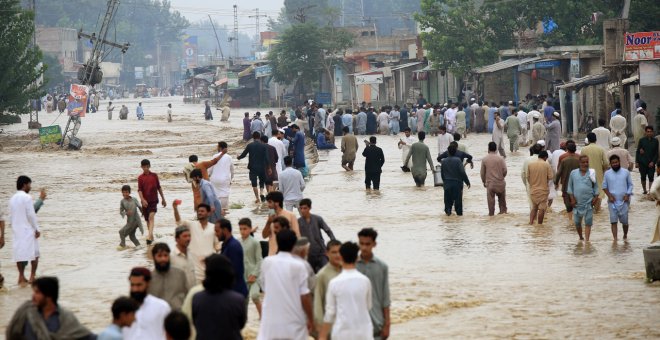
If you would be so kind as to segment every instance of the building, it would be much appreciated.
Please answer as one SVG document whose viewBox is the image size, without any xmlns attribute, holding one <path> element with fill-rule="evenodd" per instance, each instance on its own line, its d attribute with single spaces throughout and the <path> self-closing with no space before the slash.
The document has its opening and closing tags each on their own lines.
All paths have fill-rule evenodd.
<svg viewBox="0 0 660 340">
<path fill-rule="evenodd" d="M 37 27 L 36 34 L 37 45 L 45 54 L 49 54 L 56 57 L 62 66 L 65 77 L 77 78 L 78 65 L 80 61 L 78 33 L 75 29 L 56 27 Z"/>
</svg>

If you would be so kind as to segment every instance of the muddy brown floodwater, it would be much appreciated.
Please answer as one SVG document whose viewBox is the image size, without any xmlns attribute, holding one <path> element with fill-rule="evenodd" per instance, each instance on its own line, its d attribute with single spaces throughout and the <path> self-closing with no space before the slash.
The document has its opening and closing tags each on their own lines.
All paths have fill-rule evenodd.
<svg viewBox="0 0 660 340">
<path fill-rule="evenodd" d="M 638 172 L 632 173 L 635 186 L 631 215 L 631 229 L 628 242 L 612 242 L 606 208 L 595 217 L 590 245 L 579 242 L 574 230 L 566 224 L 561 201 L 557 201 L 543 226 L 528 226 L 528 208 L 520 173 L 526 150 L 507 157 L 507 215 L 487 217 L 485 190 L 480 182 L 478 170 L 490 135 L 470 135 L 465 141 L 475 158 L 475 169 L 467 169 L 473 188 L 465 190 L 464 217 L 443 215 L 442 188 L 433 188 L 431 173 L 424 188 L 416 188 L 410 174 L 400 172 L 401 155 L 395 136 L 378 136 L 378 145 L 383 148 L 386 159 L 379 193 L 366 193 L 363 184 L 363 158 L 358 156 L 355 173 L 342 171 L 340 150 L 319 151 L 319 163 L 314 167 L 304 195 L 313 199 L 313 212 L 323 216 L 341 241 L 355 240 L 358 229 L 374 226 L 379 232 L 376 254 L 389 264 L 392 302 L 392 339 L 494 338 L 660 338 L 660 284 L 646 284 L 642 250 L 650 241 L 655 219 L 654 203 L 641 198 Z M 180 172 L 192 153 L 209 160 L 219 140 L 228 141 L 233 158 L 241 151 L 242 109 L 234 109 L 229 123 L 220 123 L 218 110 L 214 122 L 204 122 L 202 105 L 183 105 L 180 97 L 144 99 L 145 121 L 136 121 L 134 112 L 138 100 L 116 100 L 115 105 L 127 104 L 131 111 L 128 121 L 108 120 L 105 110 L 84 118 L 79 136 L 85 143 L 81 152 L 40 147 L 24 124 L 5 126 L 0 138 L 0 202 L 4 208 L 14 191 L 17 175 L 28 175 L 33 179 L 34 196 L 39 188 L 48 188 L 49 196 L 38 216 L 42 230 L 39 275 L 57 275 L 61 281 L 60 304 L 73 310 L 82 322 L 94 331 L 101 331 L 111 320 L 110 305 L 117 296 L 128 293 L 127 273 L 132 266 L 151 266 L 144 246 L 117 252 L 118 230 L 124 224 L 118 212 L 122 184 L 131 184 L 135 194 L 140 159 L 150 158 L 153 170 L 159 174 L 168 205 L 176 198 L 183 199 L 183 218 L 193 218 L 191 190 Z M 0 339 L 15 308 L 31 296 L 31 289 L 18 287 L 15 267 L 11 260 L 11 227 L 7 227 L 7 244 L 0 252 L 0 259 L 8 290 L 0 294 Z M 235 224 L 240 217 L 250 217 L 256 225 L 264 225 L 267 208 L 254 205 L 247 175 L 247 160 L 237 161 L 230 203 L 244 206 L 230 211 L 229 217 Z M 171 206 L 160 208 L 156 218 L 157 241 L 173 242 L 174 221 Z M 245 334 L 251 337 L 258 331 L 258 314 L 251 303 Z M 174 122 L 166 123 L 166 103 L 173 102 Z M 41 114 L 40 119 L 45 126 L 56 119 L 56 114 Z M 433 154 L 437 149 L 435 136 L 427 140 Z M 54 122 L 64 127 L 67 118 L 63 116 Z"/>
</svg>

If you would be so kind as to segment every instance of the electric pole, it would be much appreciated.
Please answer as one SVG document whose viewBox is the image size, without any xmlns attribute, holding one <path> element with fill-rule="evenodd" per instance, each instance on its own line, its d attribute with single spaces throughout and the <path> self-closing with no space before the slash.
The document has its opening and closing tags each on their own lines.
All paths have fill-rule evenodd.
<svg viewBox="0 0 660 340">
<path fill-rule="evenodd" d="M 249 16 L 249 18 L 255 18 L 256 20 L 256 38 L 255 47 L 256 45 L 255 51 L 261 45 L 260 42 L 260 18 L 263 17 L 267 17 L 267 15 L 260 15 L 259 12 L 259 8 L 255 8 L 255 15 Z"/>
<path fill-rule="evenodd" d="M 38 120 L 38 115 L 39 111 L 38 111 L 40 104 L 41 99 L 37 98 L 34 104 L 33 110 L 30 111 L 30 115 L 28 125 L 28 129 L 40 129 L 41 125 Z M 36 15 L 36 0 L 32 0 L 31 8 L 34 14 L 34 18 L 33 22 L 34 26 L 33 39 L 33 48 L 37 48 L 37 41 L 36 36 L 37 32 Z M 43 75 L 35 82 L 34 86 L 39 86 L 43 79 Z M 39 64 L 42 68 L 44 64 L 40 62 Z"/>
<path fill-rule="evenodd" d="M 218 47 L 222 60 L 224 60 L 224 54 L 223 54 L 219 39 L 212 19 L 210 15 L 209 16 L 210 23 L 213 29 Z"/>
<path fill-rule="evenodd" d="M 237 5 L 233 5 L 234 13 L 234 34 L 233 41 L 234 47 L 233 45 L 234 51 L 234 58 L 236 61 L 239 57 L 239 53 L 238 34 L 238 12 Z"/>
<path fill-rule="evenodd" d="M 307 15 L 306 17 L 305 11 L 311 8 L 313 8 L 317 6 L 315 5 L 308 5 L 310 6 L 302 7 L 297 9 L 297 13 L 294 17 L 294 19 L 301 23 L 305 23 Z"/>
</svg>

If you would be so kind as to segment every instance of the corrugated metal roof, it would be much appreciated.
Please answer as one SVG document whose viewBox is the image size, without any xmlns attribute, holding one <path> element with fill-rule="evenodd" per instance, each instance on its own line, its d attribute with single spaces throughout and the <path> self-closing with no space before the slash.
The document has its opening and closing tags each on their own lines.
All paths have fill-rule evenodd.
<svg viewBox="0 0 660 340">
<path fill-rule="evenodd" d="M 518 59 L 509 59 L 505 60 L 489 65 L 477 68 L 474 71 L 474 73 L 481 74 L 486 73 L 490 73 L 506 69 L 533 62 L 538 61 L 542 59 L 541 57 L 530 57 L 532 58 Z"/>
<path fill-rule="evenodd" d="M 421 62 L 410 62 L 412 63 L 401 64 L 403 65 L 392 66 L 391 69 L 393 71 L 397 70 L 414 66 L 421 64 Z"/>
<path fill-rule="evenodd" d="M 584 87 L 596 85 L 605 83 L 609 82 L 609 73 L 600 73 L 598 74 L 588 75 L 582 78 L 578 78 L 574 80 L 561 85 L 557 86 L 557 88 L 562 89 L 572 89 L 579 90 Z"/>
</svg>

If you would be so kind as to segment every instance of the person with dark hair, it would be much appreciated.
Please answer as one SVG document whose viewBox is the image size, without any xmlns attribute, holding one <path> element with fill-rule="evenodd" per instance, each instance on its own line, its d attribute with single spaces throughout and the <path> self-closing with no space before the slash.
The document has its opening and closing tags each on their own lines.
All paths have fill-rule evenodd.
<svg viewBox="0 0 660 340">
<path fill-rule="evenodd" d="M 326 310 L 323 327 L 321 331 L 319 339 L 327 340 L 330 329 L 332 326 L 332 336 L 337 339 L 371 339 L 375 334 L 370 318 L 370 311 L 372 307 L 372 288 L 369 278 L 356 269 L 356 264 L 359 248 L 355 242 L 347 242 L 341 245 L 340 250 L 342 261 L 342 272 L 330 282 L 328 288 Z M 378 338 L 385 338 L 381 333 Z"/>
<path fill-rule="evenodd" d="M 31 187 L 32 180 L 26 176 L 18 176 L 16 185 L 17 191 L 11 198 L 9 202 L 9 209 L 13 234 L 13 258 L 17 265 L 18 273 L 18 284 L 22 286 L 34 281 L 40 255 L 38 239 L 41 234 L 37 219 L 36 212 L 38 209 L 37 204 L 33 202 L 32 198 L 29 194 Z M 24 272 L 28 261 L 31 263 L 31 271 L 29 281 L 25 278 Z M 45 192 L 42 192 L 42 196 L 45 200 Z"/>
<path fill-rule="evenodd" d="M 473 156 L 468 153 L 465 152 L 460 150 L 460 144 L 456 141 L 453 141 L 448 145 L 456 148 L 455 156 L 459 158 L 464 164 L 465 165 L 469 164 L 472 170 L 474 168 L 473 157 Z M 437 161 L 441 163 L 443 159 L 449 157 L 449 155 L 448 151 L 445 151 L 437 157 Z"/>
<path fill-rule="evenodd" d="M 407 157 L 410 152 L 412 146 L 415 142 L 415 139 L 411 135 L 411 130 L 408 126 L 403 131 L 405 136 L 400 136 L 397 145 L 400 150 L 402 150 L 402 157 L 401 161 L 404 162 L 404 167 L 412 168 L 413 164 L 412 158 L 406 162 Z"/>
<path fill-rule="evenodd" d="M 505 159 L 497 154 L 497 145 L 493 142 L 488 143 L 488 155 L 482 159 L 480 174 L 482 182 L 487 191 L 487 201 L 489 213 L 489 216 L 493 216 L 495 211 L 495 199 L 496 195 L 499 205 L 499 214 L 507 214 L 506 197 L 506 185 L 505 178 L 507 174 L 507 169 Z M 512 116 L 508 118 L 515 117 L 516 116 Z"/>
<path fill-rule="evenodd" d="M 572 171 L 569 177 L 567 194 L 569 195 L 574 214 L 574 222 L 580 240 L 585 240 L 589 242 L 591 232 L 591 228 L 593 224 L 593 211 L 598 199 L 599 186 L 593 175 L 593 170 L 589 168 L 590 158 L 584 154 L 579 157 L 579 168 Z M 584 220 L 585 228 L 585 233 L 583 238 L 582 225 L 582 220 Z"/>
<path fill-rule="evenodd" d="M 574 226 L 573 217 L 573 208 L 568 191 L 568 182 L 572 171 L 579 168 L 579 155 L 576 153 L 577 147 L 576 143 L 572 140 L 568 140 L 566 143 L 566 152 L 560 159 L 557 171 L 555 175 L 554 184 L 556 189 L 561 182 L 562 190 L 562 197 L 567 213 L 568 220 L 570 225 Z"/>
<path fill-rule="evenodd" d="M 248 165 L 249 173 L 249 177 L 255 197 L 255 203 L 265 202 L 265 197 L 263 192 L 265 188 L 266 175 L 268 175 L 270 162 L 268 149 L 266 145 L 260 141 L 261 134 L 255 131 L 253 134 L 253 142 L 247 145 L 243 152 L 238 157 L 238 161 L 249 155 Z M 259 186 L 257 188 L 257 181 L 259 182 Z"/>
<path fill-rule="evenodd" d="M 406 128 L 409 128 L 409 124 L 408 122 L 409 116 L 409 112 L 406 104 L 402 104 L 401 108 L 397 105 L 394 106 L 394 110 L 399 111 L 399 117 L 400 115 L 399 122 L 399 126 L 401 131 L 405 131 Z"/>
<path fill-rule="evenodd" d="M 626 240 L 628 232 L 628 214 L 631 197 L 633 193 L 633 185 L 631 176 L 629 171 L 621 166 L 621 161 L 617 155 L 613 155 L 609 157 L 610 169 L 605 172 L 603 183 L 603 190 L 608 198 L 608 206 L 613 239 L 617 241 L 618 222 L 622 223 L 624 235 L 622 239 Z"/>
<path fill-rule="evenodd" d="M 244 280 L 246 281 L 249 298 L 253 301 L 260 317 L 261 317 L 261 299 L 260 288 L 257 281 L 260 274 L 260 269 L 263 258 L 262 251 L 260 244 L 252 235 L 252 224 L 250 218 L 241 218 L 238 223 L 241 237 L 240 242 L 243 250 L 244 270 Z"/>
<path fill-rule="evenodd" d="M 167 302 L 148 293 L 151 282 L 151 273 L 147 268 L 141 267 L 133 267 L 129 275 L 130 291 L 130 297 L 136 301 L 140 306 L 135 316 L 136 320 L 131 326 L 123 329 L 123 336 L 125 340 L 158 339 L 162 339 L 166 337 L 162 326 L 165 318 L 172 309 Z"/>
<path fill-rule="evenodd" d="M 170 257 L 171 266 L 181 269 L 184 273 L 189 287 L 193 287 L 196 283 L 194 268 L 194 264 L 188 251 L 191 240 L 191 234 L 189 229 L 184 226 L 177 226 L 175 230 L 175 246 L 172 250 L 172 253 Z"/>
<path fill-rule="evenodd" d="M 375 134 L 377 131 L 377 114 L 374 109 L 373 107 L 369 107 L 366 113 L 367 117 L 366 118 L 366 134 L 369 135 Z"/>
<path fill-rule="evenodd" d="M 328 261 L 328 259 L 325 254 L 325 242 L 321 230 L 325 232 L 328 237 L 332 240 L 336 239 L 332 231 L 320 215 L 311 214 L 312 202 L 310 199 L 306 198 L 300 201 L 298 209 L 301 217 L 297 219 L 300 230 L 300 234 L 308 239 L 310 243 L 310 248 L 307 260 L 316 274 Z"/>
<path fill-rule="evenodd" d="M 206 277 L 203 283 L 204 290 L 193 296 L 191 313 L 192 319 L 198 339 L 242 339 L 241 332 L 247 321 L 247 308 L 245 296 L 231 290 L 235 280 L 239 278 L 235 273 L 230 260 L 225 255 L 213 254 L 206 258 Z"/>
<path fill-rule="evenodd" d="M 327 289 L 329 282 L 337 276 L 341 271 L 342 260 L 339 251 L 341 244 L 338 240 L 330 240 L 326 246 L 326 255 L 329 261 L 316 275 L 315 278 L 316 283 L 314 288 L 314 292 L 313 296 L 314 300 L 314 322 L 318 330 L 322 329 L 325 310 Z"/>
<path fill-rule="evenodd" d="M 259 331 L 259 339 L 307 339 L 308 333 L 314 331 L 311 293 L 308 286 L 308 276 L 304 263 L 298 258 L 292 255 L 291 252 L 297 240 L 296 234 L 290 230 L 283 230 L 277 233 L 277 245 L 280 252 L 276 255 L 267 257 L 262 263 L 260 285 L 265 294 L 262 318 Z"/>
<path fill-rule="evenodd" d="M 166 335 L 166 340 L 186 340 L 190 339 L 191 333 L 191 329 L 189 321 L 186 315 L 179 311 L 174 310 L 168 314 L 164 321 L 164 327 Z"/>
<path fill-rule="evenodd" d="M 144 234 L 143 226 L 142 225 L 140 215 L 142 208 L 138 200 L 130 195 L 131 189 L 129 185 L 124 185 L 121 190 L 122 190 L 123 199 L 120 202 L 120 214 L 122 217 L 126 216 L 127 220 L 126 224 L 119 230 L 120 242 L 118 249 L 122 250 L 126 248 L 125 238 L 128 237 L 136 247 L 140 245 L 139 241 L 135 236 L 137 229 L 140 229 L 141 233 Z"/>
<path fill-rule="evenodd" d="M 463 103 L 458 105 L 455 121 L 456 119 L 456 125 L 455 132 L 464 137 L 466 137 L 470 126 L 470 118 L 468 114 L 464 111 L 464 107 Z"/>
<path fill-rule="evenodd" d="M 447 150 L 449 156 L 441 161 L 441 175 L 443 182 L 445 208 L 445 212 L 448 216 L 451 215 L 452 207 L 455 207 L 456 214 L 459 216 L 463 215 L 462 197 L 463 195 L 463 183 L 467 184 L 468 190 L 470 187 L 470 182 L 466 174 L 462 160 L 456 156 L 457 150 L 456 145 L 451 144 Z"/>
<path fill-rule="evenodd" d="M 439 133 L 437 142 L 438 148 L 438 155 L 439 155 L 445 152 L 449 146 L 449 145 L 454 139 L 452 134 L 447 132 L 447 129 L 445 125 L 441 125 L 439 129 Z"/>
<path fill-rule="evenodd" d="M 430 169 L 434 170 L 433 163 L 429 147 L 424 142 L 426 135 L 424 131 L 420 131 L 418 134 L 418 142 L 413 143 L 404 161 L 403 167 L 407 166 L 410 160 L 412 160 L 412 167 L 410 168 L 412 176 L 417 187 L 421 187 L 424 186 L 427 175 L 427 169 L 426 164 L 428 163 Z"/>
<path fill-rule="evenodd" d="M 285 133 L 283 129 L 279 129 L 274 131 L 272 137 L 268 139 L 268 145 L 274 147 L 277 152 L 277 162 L 276 173 L 278 177 L 285 168 L 284 161 L 284 157 L 288 155 L 288 149 L 287 145 L 285 145 L 284 141 L 289 142 L 283 138 Z"/>
<path fill-rule="evenodd" d="M 143 172 L 138 178 L 138 192 L 141 202 L 143 215 L 147 223 L 148 230 L 147 245 L 152 243 L 154 238 L 153 231 L 155 223 L 155 215 L 157 212 L 157 207 L 159 202 L 158 195 L 159 193 L 162 200 L 162 206 L 166 208 L 167 204 L 159 181 L 158 175 L 150 170 L 150 161 L 144 158 L 141 162 L 141 167 Z"/>
<path fill-rule="evenodd" d="M 639 168 L 643 192 L 643 194 L 647 194 L 647 187 L 646 185 L 648 177 L 648 188 L 651 188 L 654 178 L 654 171 L 658 161 L 659 144 L 658 139 L 654 138 L 654 130 L 652 126 L 647 126 L 645 129 L 645 136 L 638 141 L 635 160 L 637 169 Z"/>
<path fill-rule="evenodd" d="M 263 121 L 261 119 L 261 113 L 257 111 L 250 124 L 250 134 L 251 132 L 253 139 L 255 135 L 255 132 L 260 134 L 258 135 L 261 136 L 264 132 L 265 125 Z"/>
<path fill-rule="evenodd" d="M 600 210 L 601 202 L 605 195 L 605 194 L 602 190 L 604 171 L 608 169 L 609 165 L 606 158 L 606 150 L 604 149 L 596 143 L 597 139 L 596 135 L 592 132 L 587 134 L 587 138 L 590 144 L 581 149 L 581 155 L 585 155 L 588 156 L 589 162 L 589 168 L 595 170 L 596 183 L 600 191 L 599 197 L 594 206 L 594 209 L 597 214 Z"/>
<path fill-rule="evenodd" d="M 200 171 L 202 180 L 209 181 L 209 169 L 212 169 L 225 155 L 226 151 L 225 149 L 225 153 L 221 152 L 215 155 L 212 160 L 206 161 L 199 161 L 197 155 L 191 155 L 189 158 L 189 164 L 184 169 L 184 173 L 186 176 L 187 183 L 191 183 L 194 201 L 193 209 L 195 210 L 199 204 L 203 202 L 202 197 L 202 193 L 198 183 L 196 183 L 192 177 L 192 172 L 196 169 Z"/>
<path fill-rule="evenodd" d="M 218 143 L 217 149 L 218 153 L 213 156 L 213 159 L 220 156 L 221 157 L 216 164 L 209 168 L 209 181 L 213 186 L 214 191 L 220 203 L 222 210 L 221 215 L 224 216 L 229 208 L 229 199 L 231 183 L 234 177 L 234 166 L 232 157 L 227 154 L 228 150 L 228 145 L 224 140 Z"/>
<path fill-rule="evenodd" d="M 113 322 L 98 335 L 97 340 L 119 340 L 123 339 L 122 332 L 122 328 L 131 326 L 135 320 L 135 315 L 139 307 L 138 303 L 134 300 L 128 297 L 123 296 L 116 299 L 113 303 L 111 309 L 113 317 Z"/>
<path fill-rule="evenodd" d="M 215 235 L 222 244 L 220 254 L 226 256 L 231 261 L 235 276 L 233 290 L 243 295 L 247 300 L 248 296 L 248 292 L 247 285 L 244 279 L 244 253 L 240 242 L 233 237 L 232 232 L 232 226 L 230 221 L 226 219 L 221 219 L 215 223 Z"/>
<path fill-rule="evenodd" d="M 178 227 L 186 227 L 190 233 L 190 240 L 188 248 L 188 255 L 194 266 L 194 272 L 197 282 L 201 282 L 204 277 L 204 266 L 203 259 L 209 255 L 215 253 L 219 248 L 219 244 L 215 234 L 213 224 L 209 223 L 209 216 L 211 208 L 207 204 L 201 203 L 197 209 L 197 221 L 192 221 L 182 220 L 178 210 L 178 204 L 174 203 L 173 206 L 175 221 Z"/>
<path fill-rule="evenodd" d="M 643 137 L 646 127 L 648 123 L 645 112 L 646 104 L 643 104 L 643 106 L 637 108 L 636 113 L 631 122 L 631 124 L 633 135 L 633 139 L 634 143 L 638 143 L 639 140 Z"/>
<path fill-rule="evenodd" d="M 596 143 L 600 146 L 606 151 L 610 149 L 611 143 L 611 134 L 610 130 L 605 127 L 605 119 L 600 118 L 602 119 L 598 119 L 598 127 L 593 129 L 591 132 L 595 134 L 597 139 Z"/>
<path fill-rule="evenodd" d="M 362 154 L 365 158 L 365 185 L 367 190 L 370 190 L 373 182 L 373 189 L 378 191 L 380 184 L 380 178 L 385 159 L 382 149 L 377 146 L 376 145 L 377 140 L 375 136 L 371 136 L 368 143 L 365 139 L 366 146 Z"/>
<path fill-rule="evenodd" d="M 210 213 L 208 219 L 210 223 L 214 223 L 222 217 L 222 207 L 220 202 L 215 194 L 214 188 L 211 183 L 207 180 L 203 179 L 202 170 L 196 169 L 191 172 L 191 177 L 193 180 L 200 193 L 200 203 L 196 205 L 196 210 L 202 203 L 210 207 Z"/>
<path fill-rule="evenodd" d="M 298 236 L 300 235 L 300 231 L 297 218 L 292 212 L 283 209 L 284 198 L 282 193 L 278 191 L 273 191 L 266 196 L 268 207 L 272 212 L 269 216 L 262 232 L 262 237 L 269 240 L 269 255 L 274 255 L 277 251 L 277 243 L 272 231 L 272 224 L 276 218 L 280 217 L 285 218 L 289 225 L 291 230 Z"/>
<path fill-rule="evenodd" d="M 504 122 L 500 116 L 500 112 L 495 112 L 495 115 L 492 136 L 492 141 L 495 142 L 498 147 L 498 152 L 502 157 L 506 158 L 506 155 L 503 146 L 504 126 Z"/>
<path fill-rule="evenodd" d="M 274 190 L 273 187 L 274 184 L 278 179 L 279 156 L 276 148 L 268 143 L 269 138 L 264 135 L 261 138 L 261 142 L 266 146 L 267 150 L 268 158 L 269 162 L 267 166 L 265 184 L 267 192 L 270 192 Z"/>
<path fill-rule="evenodd" d="M 300 127 L 294 123 L 290 127 L 292 132 L 294 133 L 294 138 L 288 137 L 291 142 L 293 150 L 293 165 L 295 169 L 299 170 L 304 178 L 307 174 L 307 170 L 305 158 L 305 135 L 300 131 Z"/>
<path fill-rule="evenodd" d="M 72 312 L 62 307 L 58 303 L 59 289 L 59 280 L 55 277 L 41 277 L 32 281 L 32 286 L 33 292 L 31 301 L 27 301 L 20 306 L 15 312 L 11 320 L 8 324 L 5 335 L 7 340 L 36 339 L 76 339 L 89 340 L 96 339 L 96 336 L 83 326 L 79 322 Z"/>
<path fill-rule="evenodd" d="M 289 156 L 284 157 L 285 170 L 280 173 L 279 178 L 279 189 L 282 193 L 284 197 L 284 206 L 286 210 L 291 211 L 298 206 L 299 201 L 303 198 L 302 192 L 304 191 L 306 185 L 302 175 L 300 172 L 292 168 L 293 159 Z"/>
<path fill-rule="evenodd" d="M 181 269 L 171 266 L 170 255 L 171 252 L 169 246 L 165 243 L 155 243 L 151 250 L 152 257 L 154 261 L 154 269 L 151 273 L 152 278 L 148 290 L 149 294 L 164 300 L 169 304 L 171 308 L 175 310 L 180 309 L 184 299 L 188 291 L 191 287 L 188 283 L 185 273 Z"/>
<path fill-rule="evenodd" d="M 634 104 L 635 109 L 639 108 L 647 104 L 640 98 L 640 94 L 639 93 L 635 93 L 634 98 L 635 99 L 633 104 Z"/>
<path fill-rule="evenodd" d="M 529 163 L 526 178 L 529 188 L 531 204 L 530 219 L 530 225 L 533 225 L 536 218 L 538 215 L 538 223 L 539 225 L 543 224 L 544 215 L 548 205 L 549 185 L 549 181 L 553 179 L 553 172 L 550 165 L 547 161 L 548 155 L 547 151 L 544 150 L 539 152 L 539 155 L 536 161 Z"/>
<path fill-rule="evenodd" d="M 251 136 L 251 121 L 249 117 L 249 112 L 245 112 L 244 114 L 243 123 L 243 141 L 249 141 L 249 140 Z"/>
<path fill-rule="evenodd" d="M 358 232 L 358 236 L 360 252 L 356 265 L 357 270 L 368 277 L 371 283 L 372 301 L 372 305 L 369 312 L 373 328 L 373 335 L 374 339 L 388 339 L 390 332 L 390 305 L 391 303 L 390 298 L 388 266 L 385 262 L 375 256 L 372 249 L 377 246 L 377 231 L 372 228 L 364 228 Z"/>
<path fill-rule="evenodd" d="M 357 115 L 356 116 L 356 135 L 365 135 L 366 133 L 367 119 L 367 115 L 366 110 L 364 106 L 361 106 Z"/>
<path fill-rule="evenodd" d="M 356 158 L 356 154 L 359 147 L 357 139 L 354 135 L 350 133 L 350 129 L 346 126 L 344 126 L 343 131 L 343 136 L 341 141 L 342 161 L 341 159 L 342 167 L 347 171 L 352 171 L 354 163 Z"/>
<path fill-rule="evenodd" d="M 519 148 L 518 140 L 521 134 L 522 127 L 521 127 L 519 118 L 518 117 L 518 109 L 514 108 L 512 114 L 508 117 L 504 123 L 507 132 L 507 136 L 509 140 L 510 152 L 517 152 Z"/>
</svg>

